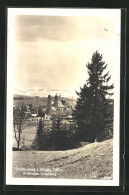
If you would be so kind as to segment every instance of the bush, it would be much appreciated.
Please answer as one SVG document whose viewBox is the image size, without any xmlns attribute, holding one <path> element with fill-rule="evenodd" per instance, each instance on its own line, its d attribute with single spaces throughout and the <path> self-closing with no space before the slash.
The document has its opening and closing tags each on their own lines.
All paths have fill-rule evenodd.
<svg viewBox="0 0 129 195">
<path fill-rule="evenodd" d="M 74 141 L 74 135 L 73 133 L 68 131 L 69 130 L 62 130 L 58 131 L 51 131 L 49 139 L 50 146 L 49 144 L 49 149 L 54 150 L 64 150 L 71 149 L 75 147 L 76 147 L 76 145 Z"/>
</svg>

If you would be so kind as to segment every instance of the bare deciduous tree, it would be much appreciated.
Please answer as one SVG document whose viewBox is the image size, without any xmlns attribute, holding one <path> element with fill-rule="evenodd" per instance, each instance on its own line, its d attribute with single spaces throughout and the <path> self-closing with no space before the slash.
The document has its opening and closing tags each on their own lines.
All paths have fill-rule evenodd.
<svg viewBox="0 0 129 195">
<path fill-rule="evenodd" d="M 22 102 L 22 105 L 16 108 L 14 106 L 13 113 L 13 121 L 14 133 L 15 139 L 17 143 L 17 148 L 20 149 L 20 143 L 22 130 L 26 128 L 29 124 L 31 122 L 27 121 L 27 117 L 25 115 L 25 107 Z"/>
</svg>

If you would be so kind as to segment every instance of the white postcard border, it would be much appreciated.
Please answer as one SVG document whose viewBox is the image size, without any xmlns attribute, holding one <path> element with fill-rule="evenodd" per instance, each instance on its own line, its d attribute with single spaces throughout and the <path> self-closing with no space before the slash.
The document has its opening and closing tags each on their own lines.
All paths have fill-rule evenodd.
<svg viewBox="0 0 129 195">
<path fill-rule="evenodd" d="M 39 9 L 31 8 L 8 8 L 8 24 L 7 31 L 8 29 L 7 40 L 7 95 L 6 126 L 6 185 L 47 185 L 80 186 L 119 186 L 119 168 L 120 164 L 119 160 L 120 154 L 119 155 L 120 147 L 120 137 L 119 139 L 120 133 L 120 59 L 118 66 L 113 68 L 115 73 L 116 71 L 114 84 L 115 88 L 114 99 L 114 128 L 113 151 L 113 180 L 98 180 L 76 179 L 55 179 L 23 178 L 13 178 L 12 175 L 12 139 L 13 117 L 13 72 L 14 72 L 13 68 L 14 54 L 15 56 L 14 45 L 14 18 L 15 15 L 54 15 L 65 16 L 69 15 L 69 16 L 73 15 L 82 16 L 86 15 L 87 16 L 99 16 L 104 17 L 109 16 L 114 18 L 120 16 L 120 9 L 54 9 L 42 8 L 44 9 L 38 8 Z M 120 53 L 116 54 L 116 58 L 120 57 Z M 11 26 L 11 33 L 9 31 Z"/>
</svg>

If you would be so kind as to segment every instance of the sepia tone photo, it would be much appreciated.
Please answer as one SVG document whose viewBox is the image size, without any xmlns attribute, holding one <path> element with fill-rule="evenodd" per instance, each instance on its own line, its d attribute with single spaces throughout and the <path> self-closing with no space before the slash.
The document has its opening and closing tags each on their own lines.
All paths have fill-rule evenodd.
<svg viewBox="0 0 129 195">
<path fill-rule="evenodd" d="M 25 185 L 81 185 L 85 186 L 90 185 L 119 185 L 119 112 L 120 78 L 120 23 L 121 13 L 119 9 L 56 9 L 12 8 L 8 8 L 7 61 L 7 119 L 6 142 L 7 155 L 6 158 L 6 184 Z"/>
</svg>

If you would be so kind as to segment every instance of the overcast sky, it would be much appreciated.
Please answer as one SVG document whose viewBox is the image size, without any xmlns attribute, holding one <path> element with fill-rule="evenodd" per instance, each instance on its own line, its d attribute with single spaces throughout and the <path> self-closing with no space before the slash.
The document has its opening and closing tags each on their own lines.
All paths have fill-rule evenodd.
<svg viewBox="0 0 129 195">
<path fill-rule="evenodd" d="M 59 89 L 70 90 L 74 91 L 79 89 L 80 86 L 83 86 L 87 77 L 87 71 L 86 66 L 87 62 L 90 62 L 93 53 L 97 50 L 103 55 L 103 59 L 108 65 L 108 69 L 110 73 L 112 78 L 112 82 L 114 82 L 114 66 L 118 63 L 117 58 L 119 59 L 120 39 L 120 18 L 107 17 L 93 16 L 59 16 L 27 15 L 15 15 L 14 32 L 15 49 L 14 68 L 14 88 L 25 88 L 29 87 L 36 88 Z"/>
</svg>

